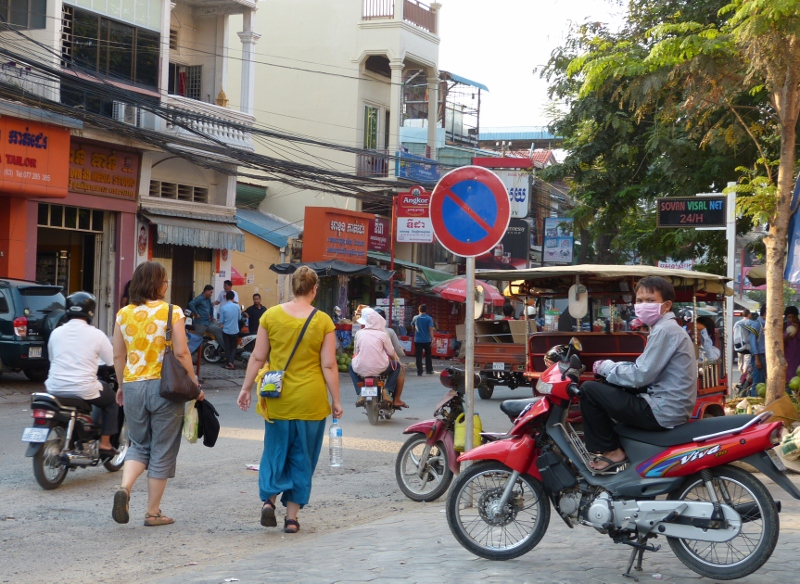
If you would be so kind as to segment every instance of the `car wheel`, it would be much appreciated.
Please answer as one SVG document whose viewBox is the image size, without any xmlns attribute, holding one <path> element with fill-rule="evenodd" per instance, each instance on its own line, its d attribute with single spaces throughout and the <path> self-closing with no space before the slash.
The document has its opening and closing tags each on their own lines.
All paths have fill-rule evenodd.
<svg viewBox="0 0 800 584">
<path fill-rule="evenodd" d="M 39 369 L 27 369 L 23 370 L 25 375 L 30 381 L 38 383 L 43 383 L 47 379 L 48 373 L 48 368 L 41 368 Z"/>
</svg>

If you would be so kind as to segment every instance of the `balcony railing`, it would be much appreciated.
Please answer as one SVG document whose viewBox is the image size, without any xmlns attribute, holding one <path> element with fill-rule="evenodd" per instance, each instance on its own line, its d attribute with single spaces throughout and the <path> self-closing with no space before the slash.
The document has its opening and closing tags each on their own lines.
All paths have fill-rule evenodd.
<svg viewBox="0 0 800 584">
<path fill-rule="evenodd" d="M 403 16 L 405 21 L 413 24 L 431 33 L 436 34 L 436 16 L 431 7 L 416 0 L 404 0 L 404 11 Z"/>
<path fill-rule="evenodd" d="M 251 127 L 255 121 L 253 117 L 237 111 L 176 95 L 168 95 L 165 106 L 174 111 L 173 116 L 167 122 L 167 131 L 202 140 L 204 136 L 219 140 L 233 146 L 248 148 L 252 148 L 251 134 L 240 126 Z M 203 118 L 198 118 L 190 114 L 200 114 Z M 185 112 L 189 115 L 182 116 L 181 112 Z"/>
<path fill-rule="evenodd" d="M 384 150 L 376 150 L 374 153 L 357 155 L 357 175 L 363 177 L 388 177 L 389 163 L 388 151 Z"/>
<path fill-rule="evenodd" d="M 402 18 L 405 21 L 431 33 L 436 34 L 436 15 L 429 5 L 422 3 L 417 0 L 402 0 L 402 7 L 403 11 Z M 362 20 L 395 19 L 395 0 L 363 0 Z"/>
</svg>

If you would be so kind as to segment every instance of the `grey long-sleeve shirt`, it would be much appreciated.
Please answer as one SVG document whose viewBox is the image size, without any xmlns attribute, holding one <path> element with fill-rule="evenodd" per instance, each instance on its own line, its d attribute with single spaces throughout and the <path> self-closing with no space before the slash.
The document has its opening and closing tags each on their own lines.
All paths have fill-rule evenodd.
<svg viewBox="0 0 800 584">
<path fill-rule="evenodd" d="M 672 312 L 667 312 L 652 328 L 644 351 L 635 363 L 607 361 L 601 364 L 598 373 L 611 383 L 625 387 L 640 388 L 646 387 L 648 392 L 637 395 L 648 402 L 658 423 L 665 428 L 671 428 L 684 423 L 689 419 L 694 408 L 697 395 L 697 366 L 693 344 L 688 334 L 677 322 Z"/>
</svg>

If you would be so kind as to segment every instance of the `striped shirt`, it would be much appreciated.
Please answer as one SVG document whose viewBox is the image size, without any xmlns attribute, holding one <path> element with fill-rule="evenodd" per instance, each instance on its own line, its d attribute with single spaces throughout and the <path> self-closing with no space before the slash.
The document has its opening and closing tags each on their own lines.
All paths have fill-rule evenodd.
<svg viewBox="0 0 800 584">
<path fill-rule="evenodd" d="M 697 366 L 693 344 L 688 334 L 677 322 L 673 312 L 667 312 L 651 329 L 645 349 L 635 363 L 606 361 L 600 365 L 598 373 L 611 383 L 625 387 L 640 388 L 647 388 L 646 393 L 637 394 L 648 402 L 658 423 L 665 428 L 672 428 L 688 421 L 693 411 L 697 395 Z"/>
</svg>

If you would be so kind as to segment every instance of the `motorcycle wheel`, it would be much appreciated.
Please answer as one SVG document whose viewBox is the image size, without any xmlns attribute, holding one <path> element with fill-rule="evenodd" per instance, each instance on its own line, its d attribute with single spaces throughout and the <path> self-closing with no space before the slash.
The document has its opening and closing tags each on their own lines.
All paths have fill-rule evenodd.
<svg viewBox="0 0 800 584">
<path fill-rule="evenodd" d="M 411 435 L 401 448 L 396 459 L 395 470 L 396 479 L 401 490 L 411 500 L 419 502 L 428 502 L 436 500 L 446 492 L 453 478 L 453 473 L 448 464 L 446 449 L 444 443 L 440 441 L 430 448 L 425 460 L 421 460 L 426 446 L 426 435 L 418 433 Z M 421 466 L 427 470 L 421 478 L 418 473 Z"/>
<path fill-rule="evenodd" d="M 527 553 L 539 543 L 547 529 L 550 518 L 550 504 L 539 481 L 528 475 L 519 476 L 501 517 L 493 516 L 493 507 L 500 498 L 512 472 L 507 466 L 495 461 L 484 461 L 473 464 L 456 479 L 448 495 L 446 506 L 447 520 L 452 533 L 463 547 L 475 555 L 491 560 L 509 560 Z"/>
<path fill-rule="evenodd" d="M 203 359 L 208 363 L 218 363 L 222 358 L 222 352 L 217 341 L 210 341 L 203 344 L 202 353 Z"/>
<path fill-rule="evenodd" d="M 48 435 L 47 439 L 33 457 L 33 469 L 35 478 L 38 484 L 45 490 L 52 490 L 57 488 L 61 485 L 65 478 L 68 470 L 67 466 L 61 462 L 61 453 L 66 435 L 65 428 L 58 426 L 51 429 Z"/>
<path fill-rule="evenodd" d="M 379 420 L 379 416 L 380 404 L 378 400 L 375 399 L 366 403 L 365 407 L 367 414 L 369 423 L 374 426 L 378 424 Z"/>
<path fill-rule="evenodd" d="M 114 445 L 118 449 L 119 454 L 113 458 L 105 461 L 103 466 L 110 472 L 118 472 L 123 466 L 126 453 L 130 445 L 130 441 L 127 422 L 125 420 L 118 435 L 118 443 Z"/>
<path fill-rule="evenodd" d="M 779 521 L 777 507 L 770 493 L 763 484 L 746 471 L 730 466 L 722 466 L 711 470 L 717 496 L 721 503 L 729 505 L 738 511 L 743 520 L 741 532 L 732 540 L 722 543 L 706 542 L 673 538 L 667 538 L 671 549 L 681 562 L 696 573 L 717 580 L 726 580 L 742 578 L 758 570 L 770 557 L 776 545 L 779 534 Z M 699 474 L 689 476 L 680 488 L 669 496 L 670 500 L 710 501 L 708 491 Z"/>
<path fill-rule="evenodd" d="M 477 387 L 479 397 L 484 400 L 488 400 L 492 398 L 493 392 L 493 387 L 488 384 L 484 382 Z"/>
</svg>

